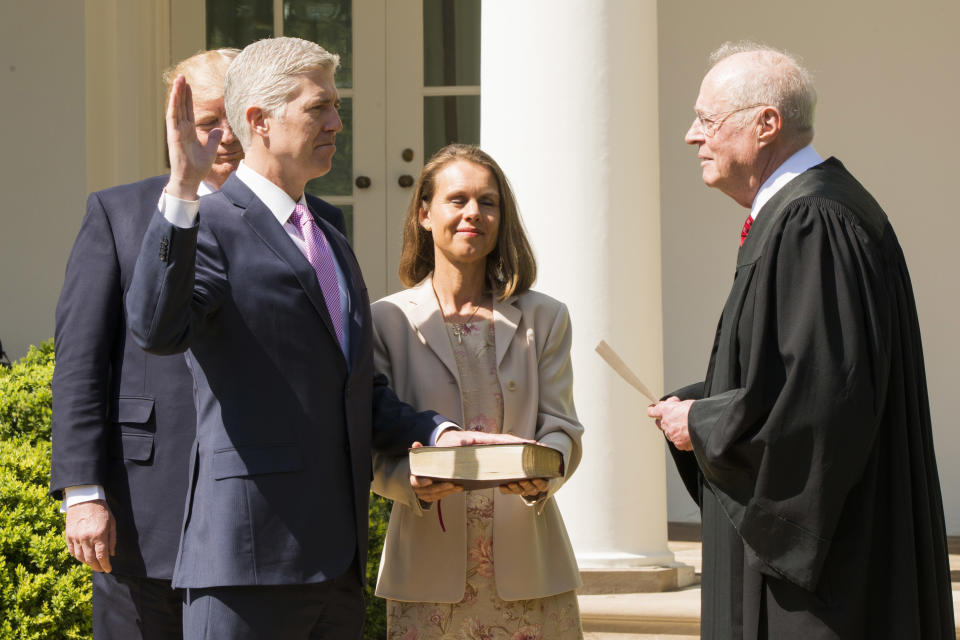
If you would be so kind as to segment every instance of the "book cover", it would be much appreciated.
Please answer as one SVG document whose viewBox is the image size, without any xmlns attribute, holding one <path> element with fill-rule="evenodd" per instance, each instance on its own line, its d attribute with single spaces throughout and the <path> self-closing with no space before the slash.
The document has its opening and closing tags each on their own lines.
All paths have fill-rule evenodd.
<svg viewBox="0 0 960 640">
<path fill-rule="evenodd" d="M 561 453 L 554 449 L 536 444 L 519 443 L 515 444 L 472 445 L 454 447 L 422 447 L 408 450 L 411 474 L 436 480 L 453 482 L 469 490 L 496 486 L 523 479 L 560 477 L 563 473 L 563 462 Z"/>
</svg>

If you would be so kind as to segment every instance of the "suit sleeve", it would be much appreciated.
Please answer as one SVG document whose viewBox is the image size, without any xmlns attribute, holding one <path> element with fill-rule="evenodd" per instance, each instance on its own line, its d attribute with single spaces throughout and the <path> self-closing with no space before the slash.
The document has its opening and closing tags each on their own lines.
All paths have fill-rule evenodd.
<svg viewBox="0 0 960 640">
<path fill-rule="evenodd" d="M 887 322 L 884 287 L 867 237 L 839 207 L 802 202 L 783 214 L 782 230 L 774 238 L 757 265 L 755 303 L 744 387 L 694 402 L 689 417 L 691 437 L 702 472 L 748 547 L 751 564 L 759 571 L 786 579 L 808 590 L 815 589 L 847 496 L 863 474 L 880 422 L 878 401 L 884 394 L 889 357 L 880 346 Z"/>
<path fill-rule="evenodd" d="M 373 327 L 375 356 L 378 342 L 381 350 L 379 365 L 376 360 L 373 384 L 373 423 L 372 446 L 375 452 L 390 455 L 403 455 L 414 441 L 418 441 L 426 445 L 435 429 L 448 419 L 434 411 L 418 411 L 398 398 L 390 386 L 390 381 L 383 371 L 389 371 L 384 359 L 383 344 L 377 334 L 375 321 L 370 321 Z"/>
<path fill-rule="evenodd" d="M 388 454 L 375 451 L 373 455 L 373 478 L 371 487 L 374 492 L 382 496 L 405 505 L 418 515 L 422 515 L 424 510 L 410 484 L 409 475 L 409 459 L 405 451 L 397 454 Z M 378 329 L 378 322 L 405 321 L 401 312 L 392 317 L 390 313 L 396 309 L 387 302 L 374 303 L 372 308 L 374 348 L 374 367 L 377 375 L 382 376 L 389 387 L 393 379 L 393 370 L 391 357 L 389 350 Z"/>
<path fill-rule="evenodd" d="M 187 350 L 205 318 L 216 311 L 228 290 L 225 259 L 213 233 L 206 225 L 198 223 L 189 228 L 180 228 L 166 220 L 158 210 L 154 215 L 144 237 L 126 300 L 129 327 L 138 345 L 151 353 L 162 355 L 177 353 Z"/>
<path fill-rule="evenodd" d="M 51 494 L 61 500 L 63 488 L 83 484 L 105 485 L 111 358 L 123 331 L 120 269 L 112 229 L 98 192 L 88 197 L 87 210 L 67 264 L 64 283 L 57 306 L 55 336 L 56 364 L 52 382 L 53 398 Z"/>
<path fill-rule="evenodd" d="M 581 442 L 584 429 L 577 417 L 573 397 L 573 373 L 570 353 L 572 340 L 572 333 L 569 312 L 565 305 L 560 303 L 538 355 L 538 409 L 535 439 L 540 443 L 563 453 L 564 473 L 562 477 L 550 480 L 546 494 L 541 498 L 540 503 L 557 491 L 578 467 L 582 454 Z"/>
</svg>

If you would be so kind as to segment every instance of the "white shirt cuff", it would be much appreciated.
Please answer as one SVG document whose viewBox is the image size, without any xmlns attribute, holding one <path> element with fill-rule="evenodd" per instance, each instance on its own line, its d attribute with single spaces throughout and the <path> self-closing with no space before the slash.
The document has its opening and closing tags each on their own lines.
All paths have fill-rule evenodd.
<svg viewBox="0 0 960 640">
<path fill-rule="evenodd" d="M 105 492 L 102 486 L 98 485 L 77 485 L 75 486 L 67 487 L 63 490 L 64 498 L 61 505 L 60 512 L 65 513 L 68 508 L 79 503 L 97 500 L 106 500 Z"/>
<path fill-rule="evenodd" d="M 429 446 L 436 446 L 436 444 L 442 434 L 449 429 L 462 430 L 459 426 L 452 422 L 449 421 L 441 423 L 438 427 L 435 428 L 430 437 Z"/>
<path fill-rule="evenodd" d="M 167 221 L 176 226 L 182 228 L 190 228 L 194 226 L 198 215 L 199 205 L 199 200 L 188 201 L 177 198 L 163 191 L 158 205 L 158 209 Z"/>
</svg>

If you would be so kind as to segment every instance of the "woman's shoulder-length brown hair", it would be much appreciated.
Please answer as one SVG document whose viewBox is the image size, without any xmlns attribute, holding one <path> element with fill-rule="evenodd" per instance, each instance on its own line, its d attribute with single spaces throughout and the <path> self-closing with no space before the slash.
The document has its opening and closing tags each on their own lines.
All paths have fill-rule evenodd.
<svg viewBox="0 0 960 640">
<path fill-rule="evenodd" d="M 536 278 L 536 262 L 521 221 L 515 197 L 509 183 L 500 167 L 493 158 L 476 146 L 461 144 L 450 144 L 437 151 L 425 165 L 416 183 L 412 199 L 409 205 L 403 227 L 403 242 L 399 268 L 399 278 L 405 286 L 412 287 L 432 273 L 435 267 L 432 234 L 419 224 L 419 209 L 434 197 L 436 176 L 443 167 L 454 161 L 465 160 L 489 169 L 497 182 L 500 199 L 500 222 L 496 246 L 486 259 L 486 272 L 488 288 L 501 300 L 528 291 Z"/>
</svg>

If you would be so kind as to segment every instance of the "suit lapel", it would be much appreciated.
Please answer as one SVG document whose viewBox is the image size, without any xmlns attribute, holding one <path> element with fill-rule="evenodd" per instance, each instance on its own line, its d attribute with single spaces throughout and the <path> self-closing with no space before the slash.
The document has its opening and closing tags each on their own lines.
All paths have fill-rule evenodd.
<svg viewBox="0 0 960 640">
<path fill-rule="evenodd" d="M 459 384 L 459 374 L 454 354 L 444 323 L 442 314 L 433 291 L 432 278 L 429 276 L 410 291 L 411 296 L 407 301 L 407 306 L 404 310 L 414 327 L 420 335 L 423 342 L 433 351 Z"/>
<path fill-rule="evenodd" d="M 311 213 L 316 223 L 325 235 L 344 276 L 348 296 L 347 305 L 347 321 L 349 325 L 349 333 L 348 350 L 350 354 L 350 363 L 354 361 L 364 335 L 363 328 L 365 321 L 365 311 L 369 312 L 369 304 L 363 294 L 365 288 L 361 270 L 345 237 L 332 225 L 311 209 Z"/>
<path fill-rule="evenodd" d="M 312 266 L 302 254 L 266 205 L 245 185 L 235 175 L 231 175 L 222 190 L 235 204 L 243 209 L 242 217 L 260 239 L 290 267 L 328 330 L 332 339 L 336 342 L 336 336 L 316 274 Z"/>
<path fill-rule="evenodd" d="M 516 296 L 512 296 L 502 301 L 494 297 L 493 310 L 495 331 L 496 359 L 498 370 L 509 346 L 517 330 L 522 314 L 521 310 L 512 304 L 516 301 Z"/>
</svg>

